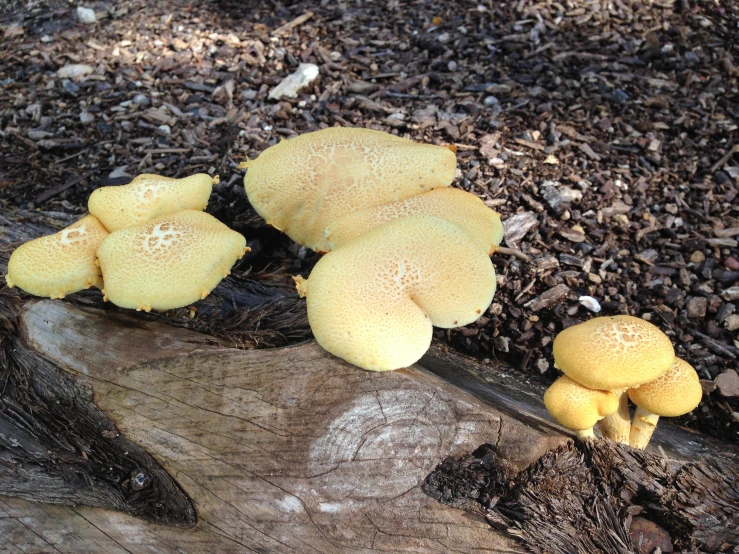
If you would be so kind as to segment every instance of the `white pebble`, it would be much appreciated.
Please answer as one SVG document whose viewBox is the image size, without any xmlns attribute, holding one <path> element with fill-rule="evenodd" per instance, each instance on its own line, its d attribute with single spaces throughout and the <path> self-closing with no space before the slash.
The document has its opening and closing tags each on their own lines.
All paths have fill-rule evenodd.
<svg viewBox="0 0 739 554">
<path fill-rule="evenodd" d="M 601 311 L 601 307 L 599 302 L 594 298 L 590 296 L 580 296 L 579 299 L 580 304 L 590 311 L 597 313 Z"/>
</svg>

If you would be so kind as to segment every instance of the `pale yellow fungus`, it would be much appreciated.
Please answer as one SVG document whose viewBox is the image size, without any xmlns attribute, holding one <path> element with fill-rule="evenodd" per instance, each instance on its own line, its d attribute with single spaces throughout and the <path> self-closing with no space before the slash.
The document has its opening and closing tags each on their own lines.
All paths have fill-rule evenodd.
<svg viewBox="0 0 739 554">
<path fill-rule="evenodd" d="M 75 223 L 55 234 L 34 239 L 19 246 L 10 257 L 6 279 L 9 287 L 17 286 L 26 292 L 34 295 L 58 299 L 75 292 L 95 286 L 102 287 L 100 271 L 95 262 L 95 254 L 99 246 L 108 235 L 107 231 L 95 216 L 87 215 Z"/>
<path fill-rule="evenodd" d="M 644 449 L 648 444 L 660 417 L 675 417 L 686 414 L 698 406 L 702 398 L 702 389 L 697 372 L 691 365 L 679 358 L 675 358 L 673 365 L 668 372 L 651 382 L 628 390 L 628 396 L 637 407 L 630 433 L 630 445 L 635 448 Z"/>
<path fill-rule="evenodd" d="M 555 365 L 570 378 L 591 389 L 615 391 L 619 398 L 619 408 L 617 412 L 603 419 L 599 425 L 606 436 L 618 442 L 628 444 L 630 429 L 630 419 L 626 390 L 654 380 L 668 371 L 675 358 L 673 346 L 668 337 L 655 326 L 640 318 L 624 315 L 608 317 L 598 317 L 563 330 L 555 339 L 553 346 Z"/>
<path fill-rule="evenodd" d="M 246 163 L 245 189 L 252 206 L 270 225 L 282 231 L 295 241 L 317 251 L 328 252 L 330 248 L 323 231 L 330 222 L 350 212 L 410 197 L 438 188 L 449 186 L 455 177 L 457 156 L 449 148 L 418 143 L 383 132 L 352 128 L 329 128 L 283 141 L 267 149 L 256 159 Z"/>
<path fill-rule="evenodd" d="M 616 394 L 610 391 L 590 389 L 573 380 L 566 376 L 562 376 L 553 383 L 544 394 L 544 404 L 551 415 L 561 424 L 569 429 L 576 431 L 577 436 L 582 439 L 594 438 L 593 427 L 601 419 L 615 412 L 618 408 L 618 398 Z"/>
<path fill-rule="evenodd" d="M 432 215 L 461 225 L 478 238 L 489 254 L 494 252 L 503 239 L 504 231 L 499 214 L 489 208 L 475 195 L 458 189 L 443 188 L 389 203 L 367 208 L 347 214 L 333 221 L 326 227 L 325 236 L 331 249 L 341 245 L 371 229 L 389 221 L 402 217 L 417 214 Z"/>
<path fill-rule="evenodd" d="M 427 351 L 432 337 L 432 325 L 447 328 L 466 325 L 478 319 L 490 305 L 496 286 L 495 271 L 485 249 L 466 229 L 454 223 L 429 215 L 415 215 L 388 222 L 365 233 L 325 255 L 315 266 L 308 280 L 296 279 L 299 292 L 307 297 L 308 319 L 317 342 L 329 352 L 362 368 L 379 371 L 395 369 L 413 364 Z"/>
<path fill-rule="evenodd" d="M 218 181 L 206 174 L 197 174 L 180 179 L 176 179 L 150 174 L 143 174 L 136 177 L 127 185 L 102 187 L 93 192 L 88 201 L 89 211 L 100 219 L 103 225 L 111 232 L 125 228 L 139 225 L 158 217 L 184 210 L 204 210 L 212 190 L 212 184 Z"/>
<path fill-rule="evenodd" d="M 200 299 L 205 298 L 229 271 L 236 261 L 247 251 L 244 237 L 208 214 L 193 210 L 185 210 L 157 218 L 141 225 L 122 229 L 111 233 L 99 248 L 97 254 L 105 281 L 104 291 L 106 299 L 121 307 L 148 311 L 152 309 L 165 310 L 186 306 Z"/>
</svg>

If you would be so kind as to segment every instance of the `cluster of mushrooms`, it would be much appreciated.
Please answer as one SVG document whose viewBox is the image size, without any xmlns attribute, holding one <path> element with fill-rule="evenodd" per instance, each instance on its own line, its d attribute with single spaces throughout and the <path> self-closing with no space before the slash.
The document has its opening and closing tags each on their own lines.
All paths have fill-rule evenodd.
<svg viewBox="0 0 739 554">
<path fill-rule="evenodd" d="M 211 193 L 213 180 L 208 174 L 196 174 L 180 180 L 144 173 L 125 186 L 99 188 L 93 192 L 88 201 L 89 214 L 60 232 L 24 243 L 13 252 L 9 261 L 6 280 L 9 287 L 17 286 L 30 294 L 58 299 L 70 294 L 93 286 L 101 289 L 105 299 L 121 307 L 148 311 L 152 309 L 165 310 L 186 306 L 206 296 L 229 272 L 234 263 L 248 251 L 244 237 L 203 211 Z"/>
<path fill-rule="evenodd" d="M 500 217 L 472 193 L 448 188 L 456 175 L 456 156 L 453 149 L 416 142 L 378 131 L 353 128 L 329 128 L 280 142 L 261 153 L 258 158 L 241 164 L 247 169 L 244 184 L 251 205 L 271 225 L 306 247 L 324 254 L 307 279 L 295 278 L 300 295 L 306 297 L 309 323 L 317 342 L 327 351 L 361 368 L 383 372 L 415 364 L 430 346 L 433 326 L 448 328 L 466 325 L 480 317 L 490 305 L 496 288 L 496 276 L 490 257 L 504 237 Z"/>
<path fill-rule="evenodd" d="M 698 406 L 702 397 L 702 390 L 696 370 L 682 359 L 676 357 L 671 341 L 655 325 L 636 317 L 620 315 L 611 317 L 598 317 L 566 329 L 556 336 L 553 346 L 555 366 L 565 374 L 552 384 L 544 396 L 544 403 L 551 415 L 564 426 L 575 431 L 580 439 L 594 438 L 593 427 L 598 421 L 603 435 L 613 440 L 640 449 L 647 447 L 660 416 L 674 417 L 686 414 Z M 628 399 L 636 405 L 634 420 L 631 424 Z"/>
</svg>

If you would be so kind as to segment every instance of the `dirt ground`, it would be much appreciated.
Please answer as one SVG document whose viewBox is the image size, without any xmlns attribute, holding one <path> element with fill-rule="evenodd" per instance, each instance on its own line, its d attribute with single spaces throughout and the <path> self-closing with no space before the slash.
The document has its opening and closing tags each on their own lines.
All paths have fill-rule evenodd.
<svg viewBox="0 0 739 554">
<path fill-rule="evenodd" d="M 308 275 L 317 258 L 264 224 L 248 204 L 237 165 L 283 138 L 329 126 L 361 126 L 401 134 L 419 141 L 457 145 L 459 170 L 454 186 L 473 192 L 502 214 L 513 254 L 493 256 L 500 283 L 493 305 L 477 323 L 461 329 L 436 331 L 435 339 L 482 360 L 498 358 L 510 362 L 523 380 L 553 382 L 551 342 L 560 329 L 595 315 L 579 301 L 585 295 L 598 300 L 604 314 L 633 314 L 652 321 L 672 338 L 678 354 L 697 368 L 707 392 L 700 407 L 680 421 L 700 431 L 736 442 L 739 438 L 739 386 L 730 384 L 739 354 L 739 89 L 739 3 L 734 1 L 522 0 L 517 2 L 417 0 L 317 2 L 129 0 L 125 2 L 83 4 L 95 11 L 97 23 L 82 24 L 75 3 L 66 1 L 4 2 L 0 16 L 0 209 L 23 208 L 83 215 L 89 194 L 99 186 L 127 183 L 137 173 L 154 172 L 173 177 L 204 171 L 221 176 L 207 211 L 245 235 L 253 250 L 239 269 L 286 279 L 292 274 Z M 302 62 L 318 64 L 321 76 L 294 99 L 268 100 L 267 93 Z M 73 63 L 88 66 L 78 76 L 58 72 Z"/>
</svg>

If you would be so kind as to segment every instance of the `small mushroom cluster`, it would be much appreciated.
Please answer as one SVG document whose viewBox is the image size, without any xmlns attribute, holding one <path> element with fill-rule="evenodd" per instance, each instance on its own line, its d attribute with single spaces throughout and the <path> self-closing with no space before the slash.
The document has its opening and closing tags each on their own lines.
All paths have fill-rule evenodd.
<svg viewBox="0 0 739 554">
<path fill-rule="evenodd" d="M 297 242 L 326 255 L 320 259 L 307 280 L 296 276 L 298 292 L 307 298 L 308 319 L 317 341 L 324 349 L 364 369 L 382 371 L 405 367 L 417 361 L 430 346 L 433 325 L 448 328 L 466 325 L 476 320 L 491 304 L 497 281 L 489 255 L 496 250 L 504 235 L 500 217 L 472 193 L 448 188 L 456 174 L 456 157 L 452 149 L 415 142 L 378 131 L 350 128 L 329 128 L 280 142 L 246 164 L 245 190 L 253 207 L 265 220 Z"/>
<path fill-rule="evenodd" d="M 58 299 L 75 292 L 95 286 L 103 291 L 105 299 L 121 307 L 148 311 L 152 309 L 165 310 L 185 306 L 205 297 L 230 270 L 234 263 L 248 251 L 244 237 L 204 212 L 214 182 L 209 175 L 199 174 L 180 179 L 144 174 L 133 179 L 129 184 L 116 187 L 102 187 L 93 192 L 88 201 L 89 214 L 60 232 L 24 243 L 13 252 L 9 261 L 6 281 L 10 287 L 17 286 L 30 294 Z"/>
<path fill-rule="evenodd" d="M 689 413 L 701 402 L 702 390 L 697 373 L 691 365 L 676 357 L 671 341 L 655 325 L 636 317 L 620 315 L 611 317 L 598 317 L 564 330 L 555 339 L 553 346 L 555 366 L 564 373 L 544 394 L 544 403 L 551 415 L 564 426 L 574 430 L 581 439 L 594 438 L 593 427 L 599 420 L 602 433 L 613 440 L 642 450 L 647 446 L 660 416 L 673 417 Z M 629 398 L 637 406 L 632 426 L 628 404 Z"/>
</svg>

